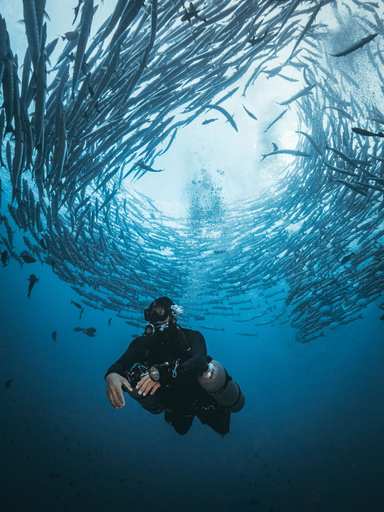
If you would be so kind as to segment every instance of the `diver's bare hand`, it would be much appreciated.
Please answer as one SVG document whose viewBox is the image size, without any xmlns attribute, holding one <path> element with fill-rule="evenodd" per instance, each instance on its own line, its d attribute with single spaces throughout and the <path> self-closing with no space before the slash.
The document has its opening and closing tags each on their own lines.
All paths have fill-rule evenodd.
<svg viewBox="0 0 384 512">
<path fill-rule="evenodd" d="M 160 387 L 160 383 L 152 380 L 149 375 L 147 375 L 141 379 L 138 383 L 136 387 L 139 391 L 137 392 L 141 395 L 146 396 L 149 392 L 152 396 L 159 387 Z"/>
<path fill-rule="evenodd" d="M 125 378 L 120 375 L 116 373 L 110 373 L 106 378 L 106 391 L 108 399 L 115 409 L 120 409 L 125 406 L 125 402 L 122 390 L 122 386 L 125 385 L 129 391 L 132 391 L 132 387 Z"/>
</svg>

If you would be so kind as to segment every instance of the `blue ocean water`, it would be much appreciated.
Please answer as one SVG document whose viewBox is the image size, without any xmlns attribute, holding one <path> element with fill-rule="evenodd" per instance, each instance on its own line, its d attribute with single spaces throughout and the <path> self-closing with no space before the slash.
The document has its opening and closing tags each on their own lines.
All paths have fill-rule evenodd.
<svg viewBox="0 0 384 512">
<path fill-rule="evenodd" d="M 324 331 L 324 335 L 308 343 L 297 343 L 297 329 L 278 321 L 251 329 L 234 320 L 247 320 L 246 310 L 236 317 L 218 314 L 202 322 L 189 317 L 187 326 L 203 332 L 210 355 L 223 364 L 247 397 L 244 409 L 231 417 L 230 433 L 223 438 L 196 418 L 188 434 L 180 436 L 160 416 L 152 416 L 126 395 L 126 407 L 115 411 L 106 398 L 104 375 L 110 365 L 125 351 L 133 336 L 142 333 L 109 310 L 99 311 L 86 306 L 82 318 L 72 302 L 81 298 L 45 264 L 36 263 L 20 266 L 14 258 L 0 272 L 0 447 L 0 510 L 8 512 L 36 512 L 173 511 L 350 512 L 381 512 L 384 508 L 384 414 L 383 410 L 384 358 L 382 310 L 378 308 L 382 298 L 362 309 L 362 319 Z M 276 103 L 293 96 L 304 84 L 281 82 L 273 88 L 266 77 L 248 90 L 246 100 L 237 94 L 224 105 L 236 111 L 239 134 L 224 120 L 201 127 L 203 117 L 178 132 L 175 144 L 159 165 L 168 172 L 146 176 L 130 187 L 154 199 L 172 203 L 176 232 L 180 213 L 172 200 L 182 194 L 183 206 L 195 206 L 189 210 L 197 232 L 211 214 L 211 231 L 226 231 L 226 208 L 232 200 L 257 197 L 261 189 L 279 182 L 285 164 L 259 164 L 262 154 L 272 150 L 272 141 L 281 148 L 296 148 L 300 117 L 292 106 L 267 137 L 264 128 L 283 111 Z M 13 48 L 21 57 L 26 48 L 25 27 L 16 21 L 22 18 L 22 4 L 0 1 L 1 12 L 7 20 Z M 48 40 L 71 28 L 74 3 L 66 1 L 58 8 L 46 3 L 52 21 Z M 6 205 L 12 201 L 8 170 L 1 167 L 2 211 L 15 233 L 15 254 L 24 250 L 23 233 L 13 222 Z M 215 298 L 204 284 L 210 269 L 191 269 L 191 287 L 196 311 Z M 356 81 L 368 83 L 358 98 L 382 100 L 377 81 L 365 78 L 366 60 L 356 58 L 356 69 L 347 69 Z M 194 192 L 195 177 L 204 167 L 206 175 L 213 176 L 207 196 L 201 201 L 202 186 Z M 265 288 L 247 290 L 245 277 L 243 300 L 257 303 Z M 116 3 L 105 2 L 98 7 L 99 27 Z M 341 50 L 354 42 L 353 31 L 344 30 L 345 39 L 334 43 Z M 236 247 L 240 261 L 253 263 L 250 248 Z M 259 116 L 259 126 L 243 110 L 242 101 Z M 94 338 L 73 330 L 77 327 L 98 329 Z M 28 298 L 29 277 L 33 272 L 39 279 Z M 257 337 L 239 335 L 251 330 Z M 247 240 L 246 224 L 240 225 Z M 347 1 L 344 8 L 359 4 Z M 342 102 L 336 98 L 334 112 Z M 297 70 L 290 70 L 292 76 L 299 77 Z M 0 234 L 7 237 L 3 223 Z M 219 330 L 203 329 L 206 324 Z M 156 203 L 162 211 L 165 203 Z"/>
<path fill-rule="evenodd" d="M 209 353 L 221 362 L 239 383 L 246 397 L 246 405 L 241 412 L 232 415 L 230 433 L 223 438 L 196 419 L 188 435 L 180 436 L 159 416 L 152 416 L 126 396 L 126 407 L 116 412 L 107 401 L 103 376 L 106 370 L 125 350 L 136 330 L 115 316 L 108 327 L 109 313 L 87 309 L 78 321 L 78 311 L 70 302 L 77 298 L 69 286 L 56 278 L 47 266 L 33 265 L 40 279 L 27 299 L 29 269 L 13 263 L 1 269 L 1 349 L 0 374 L 4 382 L 12 379 L 11 387 L 1 390 L 1 510 L 12 511 L 154 510 L 193 510 L 332 511 L 381 511 L 384 501 L 382 481 L 383 469 L 383 336 L 376 305 L 367 308 L 361 320 L 338 328 L 317 342 L 301 344 L 295 342 L 293 329 L 288 326 L 260 328 L 258 338 L 249 339 L 235 334 L 236 328 L 232 322 L 218 318 L 218 323 L 226 332 L 204 331 Z M 73 330 L 77 325 L 98 328 L 94 339 Z M 52 331 L 57 331 L 57 342 L 52 339 Z"/>
</svg>

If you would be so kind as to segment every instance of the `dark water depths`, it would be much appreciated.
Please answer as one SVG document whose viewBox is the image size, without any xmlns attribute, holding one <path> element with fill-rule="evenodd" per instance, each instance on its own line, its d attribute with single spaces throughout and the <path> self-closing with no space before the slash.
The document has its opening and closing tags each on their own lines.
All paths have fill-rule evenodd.
<svg viewBox="0 0 384 512">
<path fill-rule="evenodd" d="M 31 267 L 21 269 L 14 263 L 1 270 L 1 351 L 0 372 L 3 382 L 13 378 L 10 388 L 1 389 L 1 491 L 2 511 L 27 511 L 183 510 L 337 511 L 381 511 L 384 503 L 382 481 L 383 469 L 383 336 L 376 305 L 365 310 L 363 319 L 329 332 L 326 337 L 307 345 L 294 342 L 294 330 L 287 326 L 259 328 L 259 338 L 250 339 L 235 335 L 237 327 L 225 320 L 216 319 L 216 325 L 224 327 L 226 332 L 204 331 L 209 353 L 223 363 L 240 384 L 246 396 L 246 408 L 232 417 L 230 434 L 222 438 L 196 419 L 189 433 L 182 438 L 159 416 L 152 416 L 127 397 L 126 407 L 119 411 L 114 410 L 106 398 L 103 376 L 108 366 L 120 356 L 137 330 L 115 317 L 108 327 L 109 313 L 86 310 L 79 322 L 78 311 L 69 301 L 77 299 L 69 286 L 52 275 L 48 266 L 34 267 L 40 278 L 31 294 L 31 301 L 26 298 Z M 97 328 L 95 339 L 73 331 L 77 325 Z M 57 330 L 57 341 L 53 342 L 51 334 Z"/>
</svg>

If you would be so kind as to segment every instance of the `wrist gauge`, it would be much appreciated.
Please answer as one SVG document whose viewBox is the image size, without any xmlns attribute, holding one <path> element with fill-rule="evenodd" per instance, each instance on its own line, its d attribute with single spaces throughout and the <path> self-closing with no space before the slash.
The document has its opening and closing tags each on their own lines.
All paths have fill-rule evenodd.
<svg viewBox="0 0 384 512">
<path fill-rule="evenodd" d="M 157 367 L 151 367 L 149 370 L 149 375 L 152 381 L 157 382 L 160 380 L 160 373 Z"/>
</svg>

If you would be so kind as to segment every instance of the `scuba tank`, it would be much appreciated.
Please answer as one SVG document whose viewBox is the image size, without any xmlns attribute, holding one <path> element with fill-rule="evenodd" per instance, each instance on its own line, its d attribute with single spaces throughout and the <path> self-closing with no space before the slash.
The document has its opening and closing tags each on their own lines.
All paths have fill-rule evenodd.
<svg viewBox="0 0 384 512">
<path fill-rule="evenodd" d="M 209 393 L 220 405 L 226 408 L 231 412 L 239 412 L 243 407 L 245 402 L 245 398 L 239 386 L 228 374 L 226 370 L 219 362 L 212 360 L 208 365 L 208 370 L 198 377 L 199 383 L 205 391 Z"/>
</svg>

